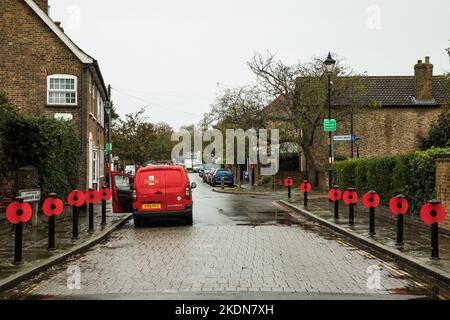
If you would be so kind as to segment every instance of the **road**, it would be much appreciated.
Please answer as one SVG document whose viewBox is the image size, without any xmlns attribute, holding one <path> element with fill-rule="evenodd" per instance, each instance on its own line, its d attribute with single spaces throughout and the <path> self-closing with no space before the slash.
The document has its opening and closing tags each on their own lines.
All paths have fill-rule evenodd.
<svg viewBox="0 0 450 320">
<path fill-rule="evenodd" d="M 132 220 L 107 239 L 83 254 L 74 256 L 63 264 L 52 268 L 4 294 L 2 298 L 31 299 L 241 299 L 397 299 L 430 296 L 436 289 L 392 263 L 385 262 L 339 239 L 333 233 L 307 221 L 296 221 L 285 209 L 278 207 L 270 197 L 223 194 L 214 192 L 195 175 L 191 175 L 191 180 L 198 182 L 198 187 L 194 192 L 194 226 L 187 226 L 175 221 L 156 222 L 146 228 L 134 229 Z"/>
</svg>

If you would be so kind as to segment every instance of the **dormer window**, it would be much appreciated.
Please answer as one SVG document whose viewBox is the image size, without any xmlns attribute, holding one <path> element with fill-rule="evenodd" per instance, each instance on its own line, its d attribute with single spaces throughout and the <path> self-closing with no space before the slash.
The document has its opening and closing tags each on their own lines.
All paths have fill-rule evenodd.
<svg viewBox="0 0 450 320">
<path fill-rule="evenodd" d="M 47 77 L 47 101 L 48 105 L 77 105 L 77 77 L 70 75 L 51 75 Z"/>
</svg>

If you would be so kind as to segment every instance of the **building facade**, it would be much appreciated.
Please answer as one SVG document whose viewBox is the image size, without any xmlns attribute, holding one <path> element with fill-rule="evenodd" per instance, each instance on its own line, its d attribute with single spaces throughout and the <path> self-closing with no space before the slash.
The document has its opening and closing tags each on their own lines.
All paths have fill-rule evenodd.
<svg viewBox="0 0 450 320">
<path fill-rule="evenodd" d="M 104 160 L 105 136 L 105 104 L 109 102 L 108 93 L 97 61 L 83 51 L 66 35 L 59 22 L 54 22 L 48 15 L 48 0 L 0 0 L 0 91 L 8 95 L 10 102 L 17 106 L 22 112 L 70 121 L 80 138 L 80 150 L 82 162 L 80 172 L 79 187 L 84 189 L 103 185 L 105 177 Z"/>
</svg>

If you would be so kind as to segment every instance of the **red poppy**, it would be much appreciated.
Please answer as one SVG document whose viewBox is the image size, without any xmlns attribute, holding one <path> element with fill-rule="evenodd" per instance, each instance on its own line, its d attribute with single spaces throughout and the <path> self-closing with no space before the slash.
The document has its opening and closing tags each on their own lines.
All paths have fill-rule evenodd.
<svg viewBox="0 0 450 320">
<path fill-rule="evenodd" d="M 301 183 L 300 188 L 303 193 L 307 192 L 311 192 L 311 184 L 306 181 L 305 181 Z"/>
<path fill-rule="evenodd" d="M 92 191 L 87 191 L 86 194 L 85 198 L 87 203 L 91 204 L 95 204 L 99 202 L 101 200 L 101 196 L 99 192 L 96 190 L 90 190 Z"/>
<path fill-rule="evenodd" d="M 329 192 L 329 199 L 332 201 L 337 201 L 341 200 L 342 195 L 340 189 L 338 188 L 331 188 Z"/>
<path fill-rule="evenodd" d="M 402 214 L 403 215 L 407 213 L 409 205 L 407 199 L 403 196 L 397 196 L 392 198 L 391 198 L 389 202 L 389 206 L 391 211 L 394 215 L 398 215 Z"/>
<path fill-rule="evenodd" d="M 362 201 L 363 205 L 367 208 L 372 208 L 370 207 L 376 208 L 379 206 L 380 202 L 380 197 L 376 192 L 372 191 L 367 193 L 363 196 Z"/>
<path fill-rule="evenodd" d="M 105 200 L 107 201 L 111 199 L 112 195 L 111 189 L 105 188 L 100 190 L 101 200 Z"/>
<path fill-rule="evenodd" d="M 420 211 L 420 215 L 422 219 L 426 224 L 430 225 L 436 223 L 440 223 L 445 219 L 446 213 L 445 209 L 442 204 L 438 202 L 434 202 L 430 201 L 423 205 Z"/>
<path fill-rule="evenodd" d="M 63 201 L 60 199 L 51 197 L 46 199 L 43 204 L 43 211 L 46 216 L 49 217 L 56 215 L 58 216 L 63 212 L 64 206 Z"/>
<path fill-rule="evenodd" d="M 72 206 L 80 207 L 84 204 L 85 200 L 85 195 L 82 191 L 76 190 L 75 190 L 69 194 L 68 199 L 68 204 Z"/>
<path fill-rule="evenodd" d="M 288 178 L 284 179 L 284 184 L 287 188 L 288 187 L 293 185 L 293 179 L 291 178 Z"/>
<path fill-rule="evenodd" d="M 27 203 L 13 202 L 7 207 L 6 212 L 6 217 L 8 221 L 12 224 L 17 224 L 21 222 L 25 223 L 29 221 L 31 219 L 32 215 L 32 209 L 31 205 Z"/>
<path fill-rule="evenodd" d="M 349 205 L 352 204 L 356 204 L 358 200 L 358 195 L 356 191 L 352 190 L 346 190 L 343 195 L 343 199 L 345 204 Z"/>
</svg>

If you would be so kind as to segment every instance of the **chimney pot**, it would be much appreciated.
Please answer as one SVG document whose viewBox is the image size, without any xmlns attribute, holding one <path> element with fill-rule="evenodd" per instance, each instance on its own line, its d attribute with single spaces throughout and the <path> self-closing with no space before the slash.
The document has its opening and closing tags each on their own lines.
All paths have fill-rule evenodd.
<svg viewBox="0 0 450 320">
<path fill-rule="evenodd" d="M 430 57 L 428 56 L 426 57 L 425 58 L 425 63 L 428 64 L 430 63 Z"/>
</svg>

